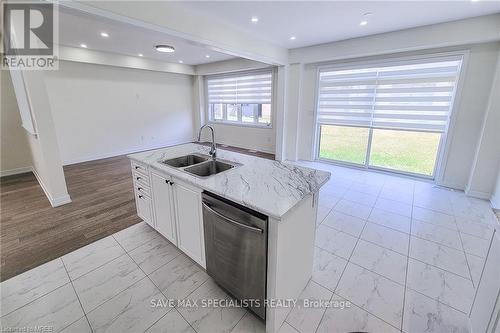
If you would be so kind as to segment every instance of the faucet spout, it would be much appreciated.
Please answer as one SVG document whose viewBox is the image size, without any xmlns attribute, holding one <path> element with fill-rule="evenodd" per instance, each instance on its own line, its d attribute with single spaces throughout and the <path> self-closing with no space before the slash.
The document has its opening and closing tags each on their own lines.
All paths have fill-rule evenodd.
<svg viewBox="0 0 500 333">
<path fill-rule="evenodd" d="M 205 124 L 199 129 L 198 138 L 198 142 L 202 141 L 201 140 L 201 135 L 204 128 L 209 128 L 211 131 L 211 137 L 212 141 L 211 148 L 209 152 L 209 153 L 212 157 L 214 160 L 216 157 L 216 149 L 215 135 L 215 131 L 213 127 L 207 124 Z"/>
</svg>

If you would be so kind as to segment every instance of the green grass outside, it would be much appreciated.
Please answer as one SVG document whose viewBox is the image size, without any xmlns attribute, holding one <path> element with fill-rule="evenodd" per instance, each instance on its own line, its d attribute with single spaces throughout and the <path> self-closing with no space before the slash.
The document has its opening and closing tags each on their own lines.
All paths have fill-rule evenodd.
<svg viewBox="0 0 500 333">
<path fill-rule="evenodd" d="M 432 176 L 440 138 L 440 134 L 436 133 L 425 133 L 385 130 L 373 130 L 373 134 L 370 158 L 370 165 L 380 167 Z M 368 129 L 341 126 L 321 125 L 320 157 L 323 158 L 360 164 L 364 164 L 366 153 L 369 131 Z"/>
</svg>

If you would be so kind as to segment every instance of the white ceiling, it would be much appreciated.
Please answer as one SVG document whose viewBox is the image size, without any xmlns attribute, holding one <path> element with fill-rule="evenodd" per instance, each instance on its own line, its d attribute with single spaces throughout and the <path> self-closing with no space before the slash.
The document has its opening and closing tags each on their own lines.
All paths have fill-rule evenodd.
<svg viewBox="0 0 500 333">
<path fill-rule="evenodd" d="M 215 20 L 221 20 L 239 29 L 245 30 L 257 37 L 287 48 L 294 48 L 335 41 L 410 28 L 500 12 L 500 0 L 490 1 L 485 0 L 475 1 L 466 0 L 462 1 L 325 1 L 321 2 L 311 1 L 216 1 L 181 2 L 183 6 L 196 13 L 211 17 Z M 359 26 L 366 12 L 371 12 L 367 19 L 367 26 Z M 254 16 L 259 18 L 259 23 L 253 23 L 249 20 Z M 293 35 L 297 37 L 293 42 L 288 38 Z"/>
<path fill-rule="evenodd" d="M 131 56 L 137 56 L 141 52 L 145 58 L 175 63 L 181 60 L 188 65 L 196 65 L 235 58 L 233 56 L 211 50 L 195 44 L 187 40 L 120 22 L 60 7 L 59 18 L 59 44 L 66 46 L 79 47 L 81 43 L 87 45 L 87 49 L 114 53 Z M 174 46 L 176 50 L 174 53 L 160 53 L 153 48 L 158 44 L 166 44 Z M 108 38 L 101 37 L 100 32 L 105 32 L 109 34 Z M 207 53 L 211 58 L 206 58 Z"/>
</svg>

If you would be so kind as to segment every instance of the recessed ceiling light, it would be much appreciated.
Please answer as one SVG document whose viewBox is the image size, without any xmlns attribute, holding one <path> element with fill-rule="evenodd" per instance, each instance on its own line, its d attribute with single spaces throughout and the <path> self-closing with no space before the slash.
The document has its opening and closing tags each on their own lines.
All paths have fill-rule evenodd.
<svg viewBox="0 0 500 333">
<path fill-rule="evenodd" d="M 292 36 L 288 39 L 292 40 L 296 40 L 296 36 Z"/>
<path fill-rule="evenodd" d="M 173 46 L 167 45 L 156 45 L 155 47 L 157 51 L 167 53 L 171 53 L 175 52 L 175 48 Z"/>
<path fill-rule="evenodd" d="M 251 18 L 251 22 L 256 23 L 259 21 L 259 18 L 254 16 L 254 17 Z"/>
<path fill-rule="evenodd" d="M 80 47 L 85 48 L 87 48 L 87 45 L 82 43 L 81 45 L 80 43 Z"/>
<path fill-rule="evenodd" d="M 359 25 L 362 26 L 364 26 L 368 24 L 368 21 L 364 20 L 362 20 Z"/>
<path fill-rule="evenodd" d="M 178 60 L 178 62 L 182 64 L 183 62 L 183 60 Z"/>
<path fill-rule="evenodd" d="M 138 54 L 139 57 L 143 57 L 143 54 L 141 53 Z"/>
<path fill-rule="evenodd" d="M 105 32 L 101 32 L 100 34 L 102 38 L 103 37 L 105 38 L 109 37 L 109 34 Z"/>
<path fill-rule="evenodd" d="M 205 58 L 210 58 L 210 55 L 207 54 L 206 56 L 205 54 Z"/>
</svg>

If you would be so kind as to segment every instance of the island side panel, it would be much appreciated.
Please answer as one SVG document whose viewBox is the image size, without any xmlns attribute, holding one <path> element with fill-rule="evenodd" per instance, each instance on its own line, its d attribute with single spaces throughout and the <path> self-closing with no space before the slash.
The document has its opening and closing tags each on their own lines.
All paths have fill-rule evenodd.
<svg viewBox="0 0 500 333">
<path fill-rule="evenodd" d="M 297 299 L 300 294 L 306 286 L 312 274 L 314 251 L 315 231 L 317 212 L 317 193 L 314 197 L 310 195 L 303 200 L 280 220 L 270 219 L 269 223 L 268 246 L 267 299 L 283 300 L 290 299 Z M 266 314 L 266 331 L 270 333 L 277 332 L 292 308 L 276 308 L 268 307 Z"/>
</svg>

